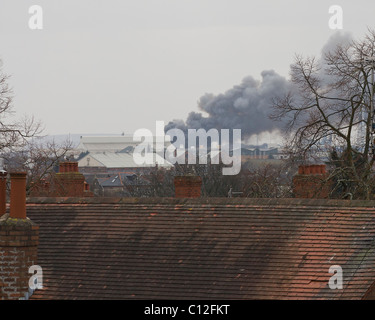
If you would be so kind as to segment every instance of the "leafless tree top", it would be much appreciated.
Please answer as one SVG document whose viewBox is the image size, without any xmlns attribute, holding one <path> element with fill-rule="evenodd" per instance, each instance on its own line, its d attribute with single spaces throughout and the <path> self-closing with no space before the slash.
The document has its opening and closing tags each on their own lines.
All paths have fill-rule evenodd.
<svg viewBox="0 0 375 320">
<path fill-rule="evenodd" d="M 13 92 L 8 83 L 9 76 L 3 73 L 3 72 L 0 66 L 0 149 L 1 151 L 24 146 L 27 139 L 35 136 L 41 133 L 42 129 L 41 123 L 35 120 L 33 116 L 29 117 L 16 118 L 13 103 L 14 95 L 13 97 Z"/>
<path fill-rule="evenodd" d="M 373 151 L 373 135 L 372 131 L 373 115 L 372 100 L 374 87 L 373 78 L 375 50 L 375 31 L 369 30 L 364 39 L 340 44 L 334 49 L 324 54 L 321 59 L 296 55 L 290 71 L 291 81 L 293 89 L 285 95 L 274 99 L 272 118 L 278 120 L 282 119 L 287 123 L 285 130 L 289 149 L 303 160 L 310 159 L 315 155 L 319 155 L 323 152 L 329 153 L 336 149 L 340 151 L 345 170 L 348 175 L 347 179 L 366 186 L 368 195 L 368 179 L 370 179 L 374 160 Z M 362 159 L 361 166 L 358 166 L 358 158 Z"/>
</svg>

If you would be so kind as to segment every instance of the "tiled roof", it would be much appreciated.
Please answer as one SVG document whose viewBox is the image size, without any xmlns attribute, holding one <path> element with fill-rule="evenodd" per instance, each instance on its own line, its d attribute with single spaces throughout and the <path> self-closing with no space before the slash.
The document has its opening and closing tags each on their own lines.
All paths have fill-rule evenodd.
<svg viewBox="0 0 375 320">
<path fill-rule="evenodd" d="M 132 199 L 95 198 L 87 199 L 61 199 L 45 198 L 36 203 L 30 198 L 27 208 L 28 216 L 40 226 L 40 239 L 38 263 L 43 268 L 44 288 L 35 292 L 31 299 L 362 299 L 375 280 L 375 202 L 292 199 L 277 200 L 233 198 L 170 199 L 166 198 Z M 331 265 L 342 266 L 344 289 L 329 289 L 328 282 L 332 274 L 328 271 Z"/>
<path fill-rule="evenodd" d="M 100 180 L 98 179 L 99 182 L 101 186 L 112 187 L 123 187 L 123 182 L 122 184 L 121 176 L 117 174 L 113 174 L 115 175 L 112 175 L 106 179 Z"/>
<path fill-rule="evenodd" d="M 123 187 L 127 185 L 145 185 L 150 183 L 142 177 L 136 177 L 138 176 L 134 173 L 130 172 L 129 173 L 125 172 L 118 172 L 120 173 L 110 175 L 109 177 L 105 178 L 99 178 L 97 179 L 99 183 L 102 187 Z"/>
</svg>

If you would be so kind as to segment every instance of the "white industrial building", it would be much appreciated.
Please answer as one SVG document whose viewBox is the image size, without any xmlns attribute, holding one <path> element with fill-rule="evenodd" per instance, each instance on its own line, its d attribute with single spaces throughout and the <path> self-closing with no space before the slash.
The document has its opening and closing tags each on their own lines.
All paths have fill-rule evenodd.
<svg viewBox="0 0 375 320">
<path fill-rule="evenodd" d="M 154 160 L 152 164 L 139 164 L 134 161 L 133 154 L 133 149 L 141 142 L 133 141 L 133 135 L 123 135 L 121 136 L 82 136 L 76 150 L 80 155 L 77 161 L 81 172 L 99 172 L 121 170 L 123 169 L 137 171 L 137 169 L 157 167 L 156 165 L 161 168 L 172 168 L 173 165 L 154 152 L 153 154 Z M 154 151 L 155 149 L 155 141 L 154 143 Z M 169 144 L 165 143 L 165 147 Z"/>
</svg>

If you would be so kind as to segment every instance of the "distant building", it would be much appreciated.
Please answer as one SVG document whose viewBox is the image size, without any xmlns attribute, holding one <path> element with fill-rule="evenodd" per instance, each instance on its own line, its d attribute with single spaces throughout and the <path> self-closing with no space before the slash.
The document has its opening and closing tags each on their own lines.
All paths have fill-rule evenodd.
<svg viewBox="0 0 375 320">
<path fill-rule="evenodd" d="M 272 158 L 278 160 L 282 160 L 289 159 L 290 155 L 289 154 L 283 153 L 280 152 L 280 153 L 272 155 Z"/>
<path fill-rule="evenodd" d="M 133 142 L 133 135 L 125 135 L 123 136 L 82 136 L 79 145 L 75 148 L 81 152 L 99 153 L 106 152 L 118 152 L 128 147 L 134 147 L 140 142 Z"/>
<path fill-rule="evenodd" d="M 246 157 L 244 158 L 255 159 L 269 159 L 273 156 L 278 154 L 278 149 L 276 148 L 267 148 L 256 147 L 252 148 L 247 148 L 249 149 L 242 148 L 241 151 L 241 155 L 244 156 Z"/>
<path fill-rule="evenodd" d="M 151 186 L 150 182 L 146 179 L 144 177 L 140 176 L 133 172 L 117 172 L 119 173 L 108 175 L 100 175 L 96 176 L 93 180 L 91 189 L 94 194 L 98 196 L 105 196 L 130 197 L 135 195 L 147 195 Z"/>
<path fill-rule="evenodd" d="M 143 172 L 148 171 L 148 169 L 155 168 L 156 166 L 164 168 L 173 168 L 173 165 L 162 158 L 158 155 L 154 153 L 155 159 L 155 163 L 159 164 L 142 164 L 140 165 L 136 163 L 133 158 L 133 154 L 129 152 L 113 152 L 91 153 L 92 152 L 85 154 L 82 158 L 78 159 L 78 165 L 81 173 L 87 173 L 115 173 L 126 170 L 126 171 Z M 163 162 L 164 160 L 164 164 L 160 164 Z"/>
<path fill-rule="evenodd" d="M 140 142 L 135 142 L 132 135 L 124 135 L 122 136 L 82 136 L 79 144 L 76 149 L 80 154 L 77 160 L 80 172 L 85 174 L 90 173 L 94 174 L 99 173 L 116 174 L 122 171 L 132 171 L 136 173 L 147 172 L 151 169 L 156 167 L 167 168 L 173 168 L 173 165 L 154 152 L 154 162 L 151 164 L 138 164 L 134 161 L 133 152 L 136 147 Z M 167 142 L 164 146 L 168 146 Z"/>
<path fill-rule="evenodd" d="M 81 136 L 80 142 L 76 148 L 76 150 L 82 153 L 96 153 L 111 152 L 113 153 L 118 152 L 131 151 L 141 142 L 133 141 L 133 135 L 124 135 L 120 136 Z M 167 147 L 169 143 L 165 141 L 164 145 Z M 153 138 L 156 140 L 156 137 Z M 154 146 L 155 148 L 155 141 Z"/>
</svg>

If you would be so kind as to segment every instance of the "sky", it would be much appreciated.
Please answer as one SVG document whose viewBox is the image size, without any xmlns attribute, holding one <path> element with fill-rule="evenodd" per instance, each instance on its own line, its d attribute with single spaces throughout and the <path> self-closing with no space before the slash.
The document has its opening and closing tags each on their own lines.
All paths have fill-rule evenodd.
<svg viewBox="0 0 375 320">
<path fill-rule="evenodd" d="M 289 69 L 295 54 L 314 55 L 318 56 L 329 39 L 337 33 L 348 33 L 356 39 L 360 39 L 366 34 L 367 28 L 374 28 L 375 2 L 367 0 L 348 1 L 266 0 L 260 1 L 242 0 L 34 0 L 0 0 L 0 58 L 3 64 L 3 71 L 11 76 L 9 82 L 14 92 L 14 110 L 18 116 L 32 115 L 41 121 L 45 127 L 44 134 L 93 134 L 97 133 L 120 134 L 130 134 L 143 127 L 155 132 L 155 121 L 167 122 L 177 119 L 185 120 L 190 112 L 199 112 L 198 101 L 206 94 L 221 95 L 240 83 L 248 76 L 260 81 L 263 70 L 271 70 L 283 77 L 289 77 Z M 31 5 L 39 5 L 43 10 L 43 30 L 33 30 L 29 28 L 29 21 L 33 15 L 28 12 Z M 333 14 L 328 11 L 332 5 L 340 5 L 343 11 L 343 29 L 333 30 L 329 27 L 329 21 Z"/>
</svg>

